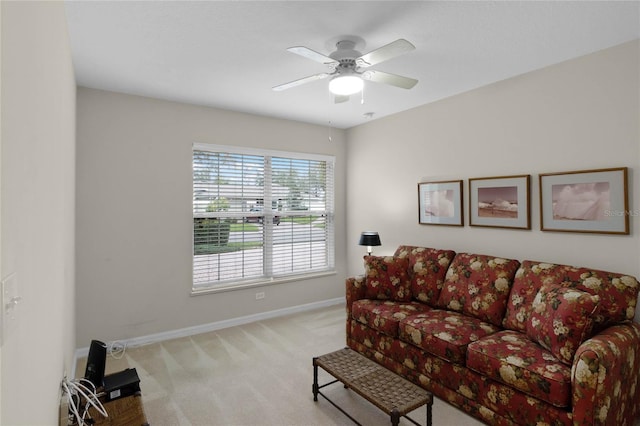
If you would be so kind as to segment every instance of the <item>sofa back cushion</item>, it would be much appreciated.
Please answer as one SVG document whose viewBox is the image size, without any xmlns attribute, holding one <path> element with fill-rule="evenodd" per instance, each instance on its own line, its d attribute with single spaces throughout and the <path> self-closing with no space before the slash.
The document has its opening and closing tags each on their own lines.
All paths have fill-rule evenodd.
<svg viewBox="0 0 640 426">
<path fill-rule="evenodd" d="M 532 340 L 551 352 L 554 356 L 567 365 L 572 365 L 574 355 L 580 344 L 590 336 L 596 311 L 598 309 L 599 297 L 571 287 L 564 287 L 551 283 L 544 283 L 532 301 L 532 309 L 526 325 L 526 334 Z"/>
<path fill-rule="evenodd" d="M 498 258 L 490 256 L 464 253 L 460 253 L 455 256 L 447 272 L 442 290 L 437 304 L 442 308 L 464 313 L 495 325 L 501 325 L 514 276 L 519 264 L 518 260 Z"/>
<path fill-rule="evenodd" d="M 451 262 L 455 255 L 454 251 L 404 245 L 399 246 L 394 255 L 398 257 L 408 258 L 409 262 L 408 274 L 410 279 L 411 291 L 413 298 L 419 301 L 426 303 L 431 306 L 435 306 L 438 300 L 443 284 L 446 273 Z"/>
<path fill-rule="evenodd" d="M 637 280 L 633 277 L 621 274 L 576 267 L 525 260 L 517 271 L 512 290 L 507 305 L 507 309 L 503 323 L 505 328 L 517 331 L 526 332 L 526 325 L 532 310 L 532 304 L 541 287 L 546 283 L 575 288 L 600 297 L 599 308 L 593 315 L 594 324 L 593 333 L 598 332 L 610 325 L 634 318 L 638 294 L 640 287 Z"/>
<path fill-rule="evenodd" d="M 410 282 L 408 275 L 408 268 L 409 262 L 408 258 L 389 256 L 382 257 L 369 255 L 364 257 L 365 269 L 365 297 L 371 299 L 402 301 L 407 301 L 411 300 Z"/>
</svg>

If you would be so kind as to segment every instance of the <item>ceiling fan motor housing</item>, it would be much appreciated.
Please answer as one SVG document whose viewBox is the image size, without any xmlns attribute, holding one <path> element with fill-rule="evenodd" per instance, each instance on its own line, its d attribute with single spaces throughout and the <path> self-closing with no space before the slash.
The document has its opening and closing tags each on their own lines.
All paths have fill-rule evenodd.
<svg viewBox="0 0 640 426">
<path fill-rule="evenodd" d="M 336 43 L 337 50 L 330 54 L 329 57 L 339 62 L 341 67 L 354 69 L 356 65 L 356 59 L 363 55 L 359 51 L 355 50 L 355 42 L 348 40 L 343 40 Z"/>
</svg>

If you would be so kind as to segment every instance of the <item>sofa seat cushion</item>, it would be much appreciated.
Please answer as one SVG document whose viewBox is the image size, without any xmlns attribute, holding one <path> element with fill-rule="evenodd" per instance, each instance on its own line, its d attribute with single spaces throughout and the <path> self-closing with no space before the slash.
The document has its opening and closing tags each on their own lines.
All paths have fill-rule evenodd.
<svg viewBox="0 0 640 426">
<path fill-rule="evenodd" d="M 369 255 L 364 257 L 365 269 L 365 297 L 372 299 L 403 301 L 410 301 L 412 297 L 408 272 L 409 259 L 392 256 L 373 256 Z"/>
<path fill-rule="evenodd" d="M 463 313 L 498 326 L 501 326 L 514 276 L 519 265 L 517 260 L 498 258 L 490 256 L 463 253 L 459 253 L 455 257 L 447 272 L 445 280 L 438 303 L 438 307 Z"/>
<path fill-rule="evenodd" d="M 546 263 L 526 260 L 521 265 L 515 276 L 512 290 L 507 305 L 503 326 L 512 330 L 526 332 L 527 322 L 532 310 L 532 303 L 544 283 L 552 283 L 565 287 L 572 287 L 600 297 L 599 308 L 594 317 L 593 333 L 597 333 L 613 324 L 633 319 L 640 286 L 635 278 L 627 275 L 570 266 Z"/>
<path fill-rule="evenodd" d="M 525 334 L 508 330 L 504 330 L 471 343 L 467 349 L 467 367 L 481 374 L 513 387 L 529 395 L 559 407 L 568 407 L 571 402 L 571 368 L 561 362 L 548 351 L 530 340 Z"/>
<path fill-rule="evenodd" d="M 435 306 L 438 300 L 443 284 L 446 273 L 451 262 L 455 255 L 454 251 L 404 245 L 400 245 L 393 256 L 400 257 L 404 257 L 409 259 L 409 275 L 412 295 L 414 299 Z"/>
<path fill-rule="evenodd" d="M 373 329 L 392 337 L 398 338 L 399 322 L 409 316 L 428 311 L 433 309 L 423 303 L 413 302 L 400 302 L 366 299 L 362 299 L 353 303 L 351 314 L 353 319 Z"/>
<path fill-rule="evenodd" d="M 453 312 L 435 309 L 428 312 L 410 316 L 400 322 L 399 331 L 400 340 L 414 345 L 432 354 L 459 365 L 464 365 L 466 356 L 467 345 L 487 335 L 498 332 L 500 328 L 472 317 Z"/>
</svg>

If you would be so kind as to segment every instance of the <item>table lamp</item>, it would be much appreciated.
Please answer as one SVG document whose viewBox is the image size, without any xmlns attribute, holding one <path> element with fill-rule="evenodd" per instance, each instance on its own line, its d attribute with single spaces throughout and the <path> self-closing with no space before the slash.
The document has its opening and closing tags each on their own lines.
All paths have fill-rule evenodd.
<svg viewBox="0 0 640 426">
<path fill-rule="evenodd" d="M 366 231 L 361 233 L 360 239 L 358 244 L 362 246 L 367 246 L 367 254 L 371 256 L 372 250 L 372 246 L 381 246 L 381 241 L 378 232 Z"/>
</svg>

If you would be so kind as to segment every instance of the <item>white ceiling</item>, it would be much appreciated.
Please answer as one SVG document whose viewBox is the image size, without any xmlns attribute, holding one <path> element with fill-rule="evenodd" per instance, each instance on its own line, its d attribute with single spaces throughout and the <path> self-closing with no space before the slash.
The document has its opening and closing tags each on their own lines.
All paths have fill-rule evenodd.
<svg viewBox="0 0 640 426">
<path fill-rule="evenodd" d="M 441 99 L 504 79 L 631 40 L 640 38 L 640 2 L 600 1 L 587 2 L 545 1 L 520 2 L 508 1 L 337 1 L 125 1 L 66 1 L 66 7 L 77 85 L 344 128 L 355 126 L 368 120 L 363 114 L 372 112 L 375 119 Z M 361 37 L 367 43 L 358 50 L 365 53 L 403 37 L 417 46 L 415 50 L 371 68 L 419 79 L 418 83 L 411 91 L 371 82 L 365 84 L 363 105 L 358 94 L 348 102 L 335 105 L 328 91 L 328 78 L 276 93 L 271 90 L 273 86 L 325 71 L 324 65 L 285 51 L 288 47 L 301 45 L 328 55 L 342 35 Z"/>
</svg>

